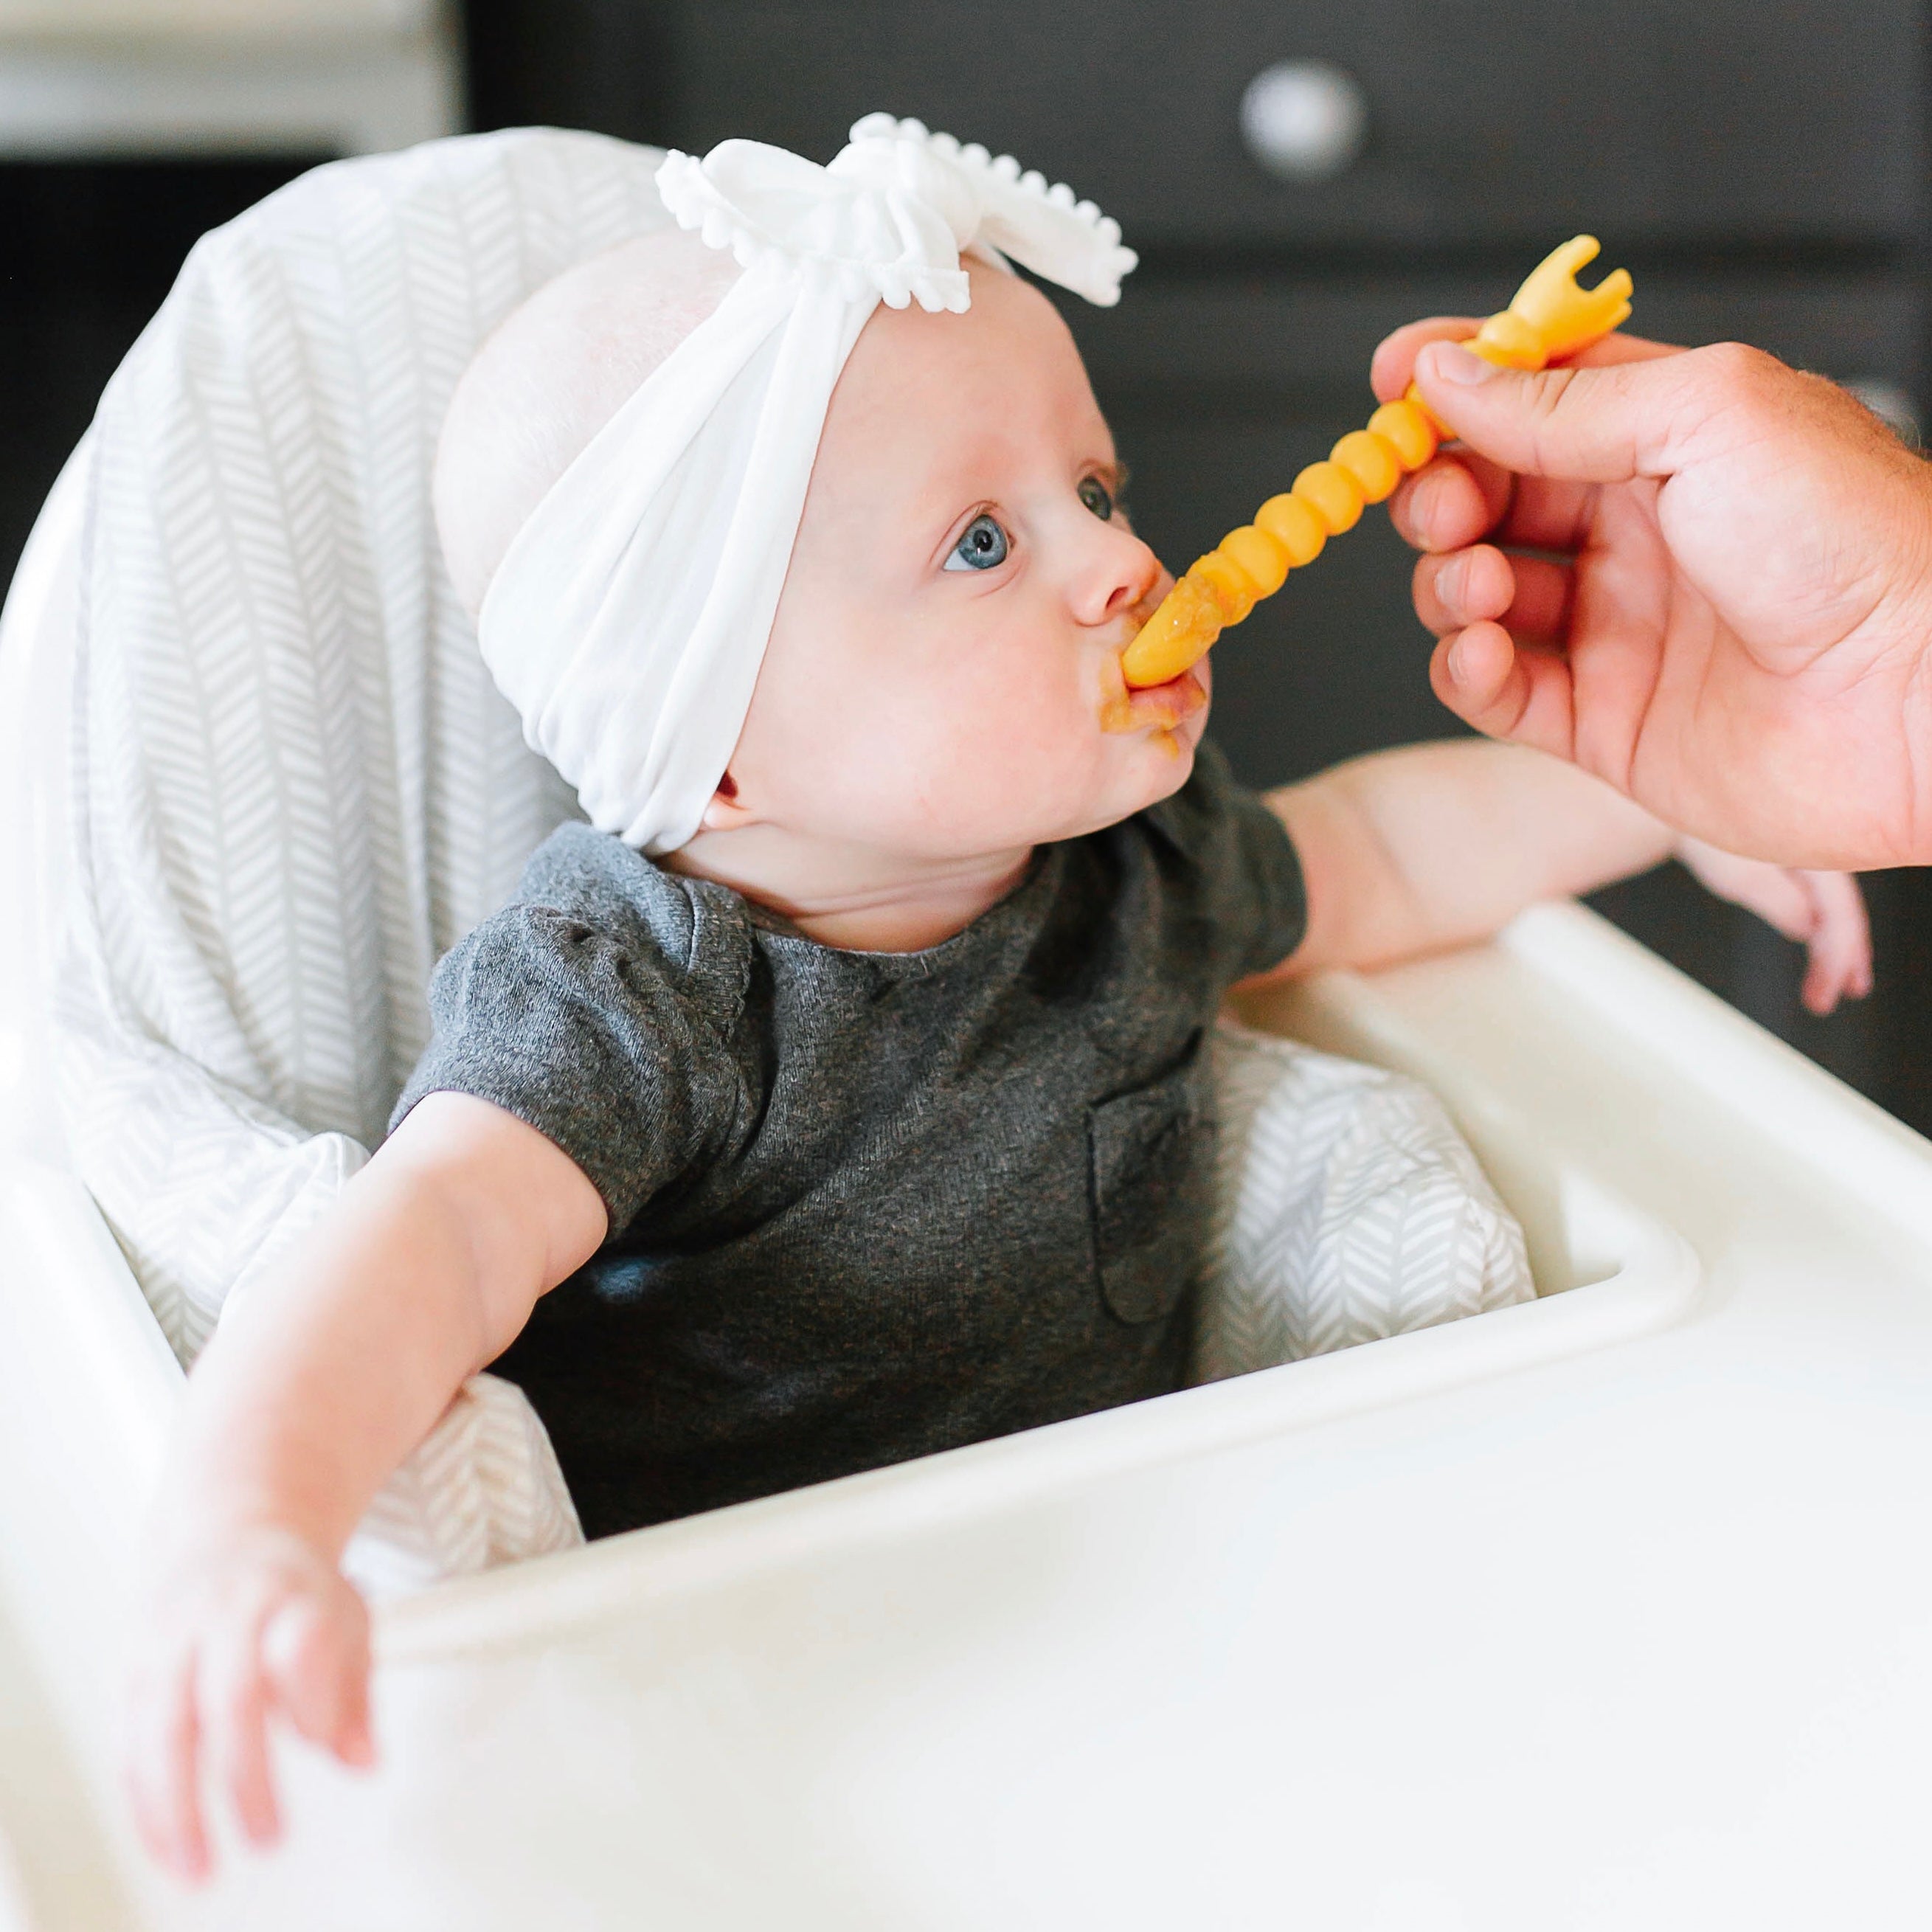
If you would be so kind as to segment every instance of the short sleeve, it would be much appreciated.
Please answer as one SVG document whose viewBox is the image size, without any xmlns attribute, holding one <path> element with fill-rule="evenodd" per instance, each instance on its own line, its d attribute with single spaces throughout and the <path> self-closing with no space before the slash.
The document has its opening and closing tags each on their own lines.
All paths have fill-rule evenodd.
<svg viewBox="0 0 1932 1932">
<path fill-rule="evenodd" d="M 480 925 L 438 964 L 428 992 L 434 1034 L 391 1117 L 391 1131 L 426 1094 L 442 1090 L 469 1094 L 502 1108 L 544 1135 L 582 1169 L 604 1201 L 612 1239 L 622 1234 L 655 1194 L 717 1156 L 736 1115 L 740 1084 L 735 1062 L 696 988 L 702 979 L 658 944 L 650 922 L 585 878 L 584 866 L 560 866 L 545 848 L 526 873 L 519 898 Z M 571 827 L 580 857 L 598 835 Z M 649 863 L 626 851 L 619 864 Z"/>
<path fill-rule="evenodd" d="M 1306 897 L 1299 860 L 1284 824 L 1259 796 L 1236 782 L 1219 746 L 1204 739 L 1197 748 L 1191 778 L 1179 792 L 1142 816 L 1186 860 L 1214 940 L 1220 978 L 1225 986 L 1278 965 L 1300 944 L 1306 930 Z"/>
</svg>

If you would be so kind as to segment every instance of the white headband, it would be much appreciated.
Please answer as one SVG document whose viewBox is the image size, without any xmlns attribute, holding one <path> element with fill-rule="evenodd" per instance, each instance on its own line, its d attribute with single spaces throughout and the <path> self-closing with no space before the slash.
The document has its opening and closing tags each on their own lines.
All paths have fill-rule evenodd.
<svg viewBox="0 0 1932 1932">
<path fill-rule="evenodd" d="M 691 838 L 736 746 L 775 615 L 832 388 L 862 327 L 877 303 L 963 312 L 970 303 L 962 250 L 1004 266 L 1003 254 L 1096 304 L 1112 304 L 1136 256 L 1119 244 L 1119 227 L 1066 188 L 910 121 L 875 113 L 853 126 L 850 145 L 826 168 L 758 142 L 727 140 L 700 161 L 674 151 L 656 176 L 665 207 L 712 247 L 730 249 L 745 270 L 720 302 L 631 396 L 538 502 L 499 566 L 478 616 L 480 648 L 496 684 L 521 714 L 527 739 L 574 787 L 592 824 L 654 854 Z"/>
</svg>

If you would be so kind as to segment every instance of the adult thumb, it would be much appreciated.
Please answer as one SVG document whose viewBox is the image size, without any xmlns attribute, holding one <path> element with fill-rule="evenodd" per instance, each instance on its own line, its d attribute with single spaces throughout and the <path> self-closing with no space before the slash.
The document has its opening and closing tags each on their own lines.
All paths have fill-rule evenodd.
<svg viewBox="0 0 1932 1932">
<path fill-rule="evenodd" d="M 1664 352 L 1600 366 L 1571 366 L 1532 373 L 1497 367 L 1456 342 L 1438 341 L 1424 347 L 1415 363 L 1415 381 L 1425 404 L 1468 446 L 1512 471 L 1579 482 L 1608 483 L 1670 475 L 1681 466 L 1692 434 L 1740 401 L 1743 388 L 1763 381 L 1753 362 L 1780 369 L 1772 358 L 1730 344 L 1678 353 Z"/>
</svg>

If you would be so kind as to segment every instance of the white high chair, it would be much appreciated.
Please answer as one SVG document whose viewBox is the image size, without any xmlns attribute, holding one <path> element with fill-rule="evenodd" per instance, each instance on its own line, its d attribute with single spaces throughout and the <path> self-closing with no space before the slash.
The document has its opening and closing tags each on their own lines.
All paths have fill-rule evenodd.
<svg viewBox="0 0 1932 1932">
<path fill-rule="evenodd" d="M 1932 1465 L 1932 1165 L 1926 1144 L 1580 910 L 1540 908 L 1487 949 L 1255 1002 L 1252 1022 L 1420 1075 L 1448 1101 L 1526 1227 L 1542 1298 L 1533 1304 L 439 1586 L 380 1612 L 377 1776 L 359 1781 L 299 1751 L 284 1755 L 292 1840 L 274 1859 L 236 1858 L 207 1897 L 174 1896 L 131 1851 L 113 1788 L 116 1622 L 180 1370 L 58 1136 L 34 958 L 71 831 L 32 754 L 66 734 L 83 526 L 122 566 L 89 578 L 96 598 L 156 598 L 128 519 L 195 517 L 196 451 L 161 436 L 148 476 L 76 458 L 44 512 L 0 626 L 1 879 L 16 920 L 0 943 L 0 1931 L 143 1927 L 1022 1927 L 1600 1928 L 1918 1923 L 1932 1904 L 1916 1832 L 1932 1793 L 1921 1736 L 1932 1700 L 1932 1558 L 1916 1528 Z M 455 260 L 405 281 L 432 350 L 383 364 L 314 350 L 281 452 L 311 465 L 263 478 L 312 519 L 230 522 L 168 594 L 182 626 L 218 626 L 236 589 L 214 562 L 281 544 L 314 599 L 290 626 L 331 622 L 376 580 L 340 543 L 331 412 L 368 406 L 372 367 L 405 416 L 460 366 L 452 347 L 566 260 L 648 220 L 647 172 L 589 137 L 522 134 L 455 144 L 419 156 L 425 222 L 452 168 L 498 169 L 517 188 Z M 562 806 L 428 592 L 388 620 L 430 639 L 428 688 L 394 685 L 368 659 L 350 691 L 272 692 L 303 730 L 224 713 L 246 684 L 195 694 L 218 746 L 166 745 L 176 786 L 232 771 L 302 739 L 405 784 L 440 760 L 483 770 L 470 805 L 539 836 Z M 378 854 L 354 817 L 314 829 L 308 971 L 353 970 L 372 916 L 428 959 L 511 881 L 449 876 L 433 844 Z M 414 1052 L 412 988 L 398 986 L 353 1038 L 318 1040 L 254 1094 L 245 1038 L 212 1106 L 377 1126 L 388 1070 Z M 190 1226 L 214 1274 L 327 1152 L 294 1142 L 232 1181 L 220 1226 Z M 373 202 L 284 257 L 287 274 L 374 287 L 397 242 Z M 237 1014 L 302 993 L 266 940 L 216 1004 Z M 113 837 L 90 848 L 130 898 L 181 855 Z M 193 919 L 119 1019 L 132 1030 L 195 963 Z M 419 492 L 395 491 L 358 541 L 427 547 Z M 139 1148 L 116 1221 L 137 1242 L 170 1204 L 140 1198 Z M 228 326 L 266 293 L 216 281 L 197 326 Z M 124 692 L 88 724 L 98 745 L 134 713 Z M 200 420 L 262 402 L 199 386 Z M 203 1319 L 189 1270 L 175 1305 L 178 1335 Z M 182 370 L 135 360 L 157 399 Z M 117 472 L 129 498 L 87 500 Z"/>
</svg>

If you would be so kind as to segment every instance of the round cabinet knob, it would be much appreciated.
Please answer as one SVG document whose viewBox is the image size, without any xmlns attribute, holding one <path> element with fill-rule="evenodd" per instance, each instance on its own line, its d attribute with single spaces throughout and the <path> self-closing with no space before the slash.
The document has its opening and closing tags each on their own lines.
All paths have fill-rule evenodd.
<svg viewBox="0 0 1932 1932">
<path fill-rule="evenodd" d="M 1368 117 L 1366 96 L 1360 83 L 1347 71 L 1327 62 L 1311 59 L 1277 62 L 1259 71 L 1246 86 L 1240 105 L 1240 125 L 1249 152 L 1264 169 L 1284 178 L 1306 181 L 1328 178 L 1342 172 L 1354 160 L 1364 144 Z"/>
</svg>

